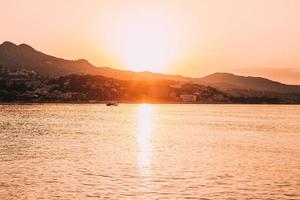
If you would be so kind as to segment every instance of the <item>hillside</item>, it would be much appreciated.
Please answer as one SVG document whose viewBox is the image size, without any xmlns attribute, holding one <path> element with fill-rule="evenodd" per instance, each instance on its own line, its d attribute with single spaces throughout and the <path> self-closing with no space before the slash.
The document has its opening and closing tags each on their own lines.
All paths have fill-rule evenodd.
<svg viewBox="0 0 300 200">
<path fill-rule="evenodd" d="M 57 76 L 61 76 L 71 74 L 82 74 L 101 75 L 118 79 L 125 80 L 152 80 L 163 79 L 184 81 L 189 79 L 184 77 L 175 75 L 165 75 L 156 73 L 148 72 L 136 72 L 126 71 L 114 69 L 107 67 L 97 67 L 93 65 L 86 60 L 82 59 L 78 60 L 68 60 L 48 55 L 38 51 L 26 44 L 17 45 L 13 43 L 9 42 L 5 42 L 0 45 L 0 66 L 13 69 L 14 68 L 24 68 L 29 70 L 33 70 L 43 75 Z"/>
<path fill-rule="evenodd" d="M 281 93 L 300 93 L 300 86 L 288 85 L 260 77 L 240 76 L 228 73 L 216 73 L 200 78 L 191 78 L 178 75 L 170 75 L 148 72 L 136 72 L 120 70 L 107 67 L 97 67 L 93 65 L 86 60 L 82 59 L 78 60 L 68 60 L 48 55 L 38 51 L 26 44 L 17 45 L 10 42 L 5 42 L 0 45 L 0 66 L 12 69 L 23 68 L 29 70 L 33 70 L 43 75 L 54 76 L 63 76 L 71 74 L 80 74 L 101 75 L 107 77 L 123 80 L 169 80 L 181 82 L 191 82 L 203 85 L 211 86 L 223 91 L 239 90 L 252 91 L 259 91 Z"/>
<path fill-rule="evenodd" d="M 248 90 L 263 91 L 281 93 L 300 93 L 300 86 L 292 85 L 287 85 L 282 83 L 259 77 L 244 76 L 240 76 L 228 73 L 215 73 L 204 77 L 197 80 L 198 83 L 200 83 L 204 85 L 208 85 L 223 90 L 228 90 L 237 89 Z"/>
</svg>

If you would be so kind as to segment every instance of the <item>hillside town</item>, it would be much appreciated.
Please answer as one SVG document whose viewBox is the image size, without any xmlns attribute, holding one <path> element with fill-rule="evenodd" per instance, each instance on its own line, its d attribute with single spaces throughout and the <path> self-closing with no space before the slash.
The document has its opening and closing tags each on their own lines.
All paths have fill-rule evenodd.
<svg viewBox="0 0 300 200">
<path fill-rule="evenodd" d="M 265 104 L 300 104 L 300 85 L 290 85 L 278 82 L 261 77 L 246 76 L 242 76 L 229 73 L 214 73 L 203 77 L 197 78 L 186 77 L 181 75 L 172 75 L 155 73 L 148 71 L 136 72 L 117 69 L 106 67 L 98 67 L 90 63 L 86 59 L 72 60 L 68 60 L 43 53 L 26 44 L 18 45 L 8 41 L 0 43 L 0 102 L 22 102 L 29 103 L 34 102 L 41 103 L 45 102 L 98 103 L 109 101 L 114 101 L 132 103 L 148 102 L 151 103 L 236 103 Z"/>
<path fill-rule="evenodd" d="M 230 91 L 230 93 L 218 90 L 212 87 L 197 84 L 164 80 L 154 81 L 127 81 L 115 79 L 97 75 L 77 75 L 73 74 L 59 77 L 55 77 L 43 76 L 32 70 L 20 69 L 15 69 L 11 70 L 7 68 L 0 67 L 0 102 L 53 102 L 57 103 L 61 102 L 82 103 L 99 103 L 112 100 L 120 102 L 137 103 L 145 102 L 154 103 L 282 103 L 281 99 L 275 96 L 271 96 L 266 97 L 262 94 L 249 95 L 249 91 L 245 93 L 245 91 Z M 292 101 L 284 103 L 294 103 Z M 295 101 L 299 100 L 296 97 Z"/>
<path fill-rule="evenodd" d="M 16 101 L 25 102 L 88 102 L 93 103 L 114 100 L 128 102 L 184 102 L 188 103 L 205 102 L 223 102 L 228 101 L 228 98 L 222 93 L 213 88 L 193 84 L 183 83 L 179 83 L 168 81 L 124 81 L 108 78 L 102 76 L 80 75 L 71 75 L 60 77 L 45 77 L 38 74 L 34 71 L 23 69 L 10 70 L 6 68 L 0 68 L 0 101 L 5 102 L 12 102 Z"/>
</svg>

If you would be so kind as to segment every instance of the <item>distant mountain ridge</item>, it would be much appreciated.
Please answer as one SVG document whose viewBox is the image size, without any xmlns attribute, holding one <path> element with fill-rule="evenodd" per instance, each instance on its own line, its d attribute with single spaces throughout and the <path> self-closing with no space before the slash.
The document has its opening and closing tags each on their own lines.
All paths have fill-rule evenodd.
<svg viewBox="0 0 300 200">
<path fill-rule="evenodd" d="M 71 74 L 84 74 L 101 75 L 105 76 L 124 80 L 139 79 L 147 80 L 158 79 L 180 80 L 181 81 L 187 80 L 189 79 L 182 76 L 172 75 L 165 75 L 149 72 L 134 72 L 114 69 L 107 67 L 97 67 L 93 65 L 84 59 L 76 60 L 68 60 L 48 55 L 38 51 L 26 44 L 17 45 L 13 43 L 9 42 L 5 42 L 0 45 L 0 63 L 3 67 L 16 68 L 25 68 L 30 70 L 34 70 L 39 73 L 45 75 L 55 76 L 59 76 Z"/>
<path fill-rule="evenodd" d="M 240 76 L 228 73 L 216 73 L 200 78 L 193 78 L 176 75 L 170 75 L 148 72 L 136 72 L 120 70 L 107 67 L 96 67 L 84 59 L 76 60 L 68 60 L 48 55 L 38 51 L 26 44 L 17 45 L 11 42 L 6 41 L 0 45 L 0 66 L 8 68 L 24 68 L 29 70 L 33 70 L 43 75 L 56 76 L 62 76 L 70 74 L 81 74 L 102 75 L 102 76 L 114 78 L 122 80 L 170 80 L 182 82 L 191 82 L 199 84 L 211 86 L 221 90 L 227 90 L 238 89 L 247 90 L 264 91 L 282 93 L 300 93 L 300 86 L 296 85 L 288 85 L 260 77 Z"/>
<path fill-rule="evenodd" d="M 240 76 L 229 73 L 219 73 L 219 72 L 204 77 L 199 79 L 198 78 L 200 84 L 201 83 L 205 85 L 209 85 L 211 86 L 222 90 L 233 89 L 253 90 L 260 91 L 276 92 L 283 93 L 300 93 L 300 86 L 296 85 L 288 85 L 278 82 L 264 78 L 260 77 L 244 76 Z"/>
</svg>

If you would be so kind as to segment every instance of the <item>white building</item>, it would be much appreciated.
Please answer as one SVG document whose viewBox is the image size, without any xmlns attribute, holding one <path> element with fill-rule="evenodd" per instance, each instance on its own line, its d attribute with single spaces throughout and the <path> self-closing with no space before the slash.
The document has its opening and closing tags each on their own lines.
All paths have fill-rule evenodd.
<svg viewBox="0 0 300 200">
<path fill-rule="evenodd" d="M 197 98 L 196 95 L 180 95 L 180 99 L 184 102 L 196 102 Z"/>
</svg>

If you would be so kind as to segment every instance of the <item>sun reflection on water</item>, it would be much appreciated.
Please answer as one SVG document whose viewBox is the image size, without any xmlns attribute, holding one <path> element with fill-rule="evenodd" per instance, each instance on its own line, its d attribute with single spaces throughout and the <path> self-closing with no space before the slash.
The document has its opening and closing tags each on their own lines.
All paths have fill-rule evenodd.
<svg viewBox="0 0 300 200">
<path fill-rule="evenodd" d="M 153 127 L 153 108 L 151 105 L 147 104 L 140 104 L 138 108 L 138 116 L 137 114 L 138 120 L 138 138 L 137 136 L 138 148 L 139 151 L 138 156 L 138 162 L 139 168 L 141 175 L 145 176 L 149 175 L 149 169 L 151 161 L 152 151 L 151 139 L 152 135 Z"/>
</svg>

